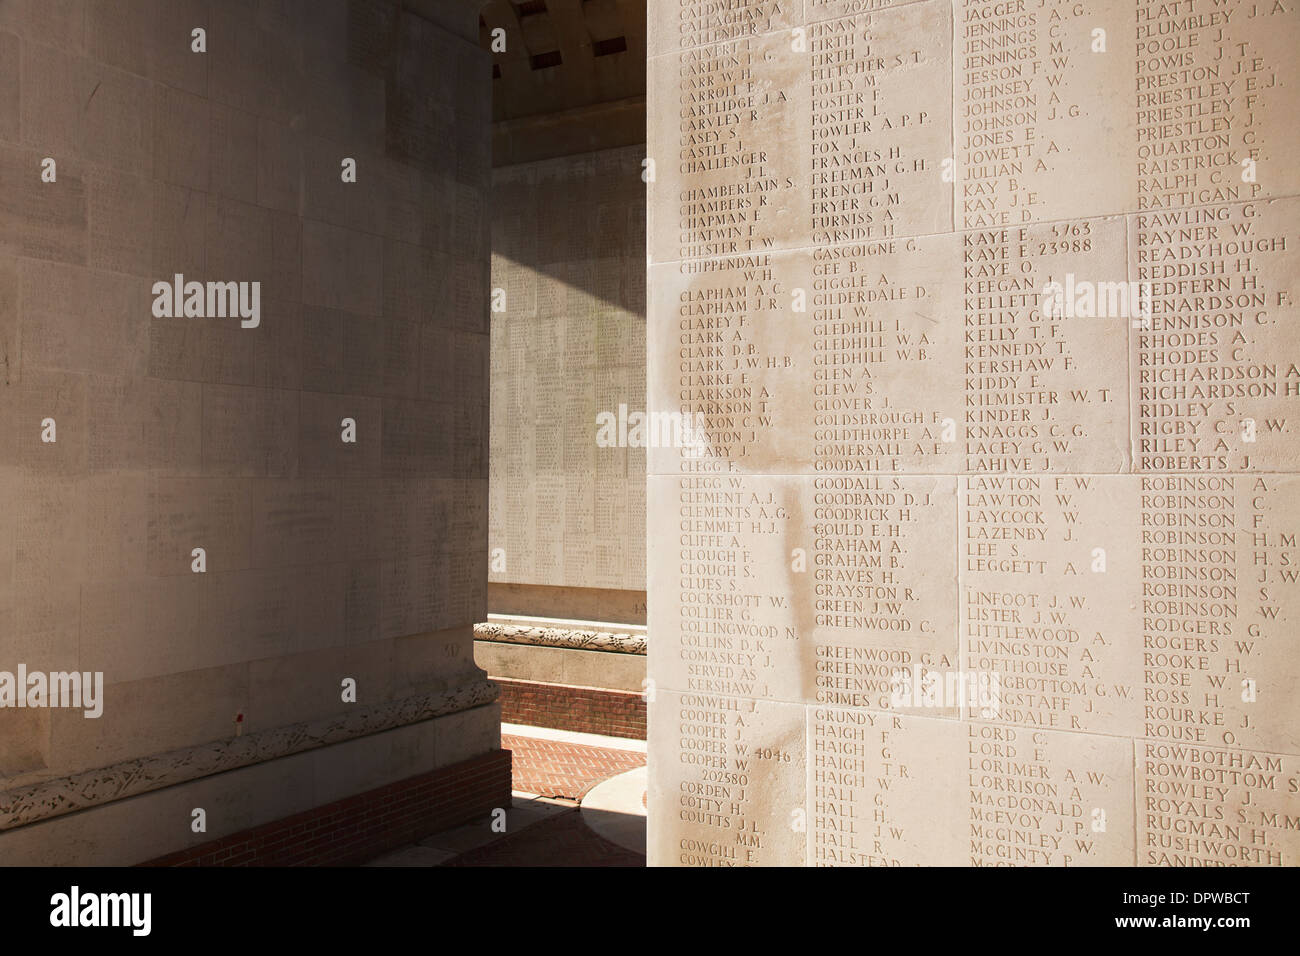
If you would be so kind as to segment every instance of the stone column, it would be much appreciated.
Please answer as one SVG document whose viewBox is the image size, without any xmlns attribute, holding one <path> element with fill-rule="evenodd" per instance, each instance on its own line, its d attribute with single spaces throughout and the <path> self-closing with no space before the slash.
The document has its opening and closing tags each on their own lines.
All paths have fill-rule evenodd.
<svg viewBox="0 0 1300 956">
<path fill-rule="evenodd" d="M 885 2 L 651 2 L 648 390 L 653 410 L 685 417 L 691 434 L 649 454 L 650 863 L 661 865 L 1294 865 L 1300 743 L 1300 656 L 1291 637 L 1300 607 L 1295 419 L 1300 409 L 1298 224 L 1297 11 L 1246 2 Z"/>
<path fill-rule="evenodd" d="M 0 670 L 103 676 L 97 716 L 76 707 L 0 707 L 0 862 L 125 865 L 180 852 L 211 863 L 211 842 L 406 780 L 431 780 L 475 757 L 497 770 L 467 785 L 460 815 L 509 800 L 508 755 L 500 754 L 495 688 L 472 660 L 472 625 L 486 616 L 489 60 L 479 47 L 476 5 L 456 3 L 0 3 Z M 403 835 L 380 827 L 361 844 L 314 852 L 313 860 L 345 862 Z M 396 829 L 436 828 L 438 808 L 425 805 Z M 340 825 L 360 833 L 375 797 Z"/>
</svg>

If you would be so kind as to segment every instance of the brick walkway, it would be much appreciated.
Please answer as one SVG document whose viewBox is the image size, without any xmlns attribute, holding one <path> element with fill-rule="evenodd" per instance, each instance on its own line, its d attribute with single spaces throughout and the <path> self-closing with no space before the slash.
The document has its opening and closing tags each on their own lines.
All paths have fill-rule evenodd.
<svg viewBox="0 0 1300 956">
<path fill-rule="evenodd" d="M 578 800 L 594 786 L 609 777 L 646 764 L 646 756 L 640 753 L 527 737 L 502 734 L 502 748 L 512 751 L 514 789 L 544 796 Z"/>
<path fill-rule="evenodd" d="M 517 734 L 502 733 L 502 748 L 512 752 L 513 799 L 509 833 L 496 834 L 483 819 L 423 838 L 416 843 L 387 853 L 366 865 L 384 866 L 549 867 L 645 867 L 645 856 L 596 832 L 608 832 L 607 826 L 592 828 L 577 804 L 601 782 L 647 764 L 645 753 Z"/>
</svg>

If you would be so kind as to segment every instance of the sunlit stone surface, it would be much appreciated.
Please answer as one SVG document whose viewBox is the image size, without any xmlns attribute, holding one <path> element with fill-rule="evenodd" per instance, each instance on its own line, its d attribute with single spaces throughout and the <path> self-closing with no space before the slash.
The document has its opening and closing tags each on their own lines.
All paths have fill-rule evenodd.
<svg viewBox="0 0 1300 956">
<path fill-rule="evenodd" d="M 650 863 L 662 865 L 1296 865 L 1300 806 L 1300 658 L 1293 637 L 1300 604 L 1295 419 L 1300 408 L 1296 87 L 1300 18 L 1294 8 L 1249 2 L 753 2 L 729 4 L 651 0 L 648 381 L 651 409 L 690 416 L 697 440 L 649 451 Z"/>
</svg>

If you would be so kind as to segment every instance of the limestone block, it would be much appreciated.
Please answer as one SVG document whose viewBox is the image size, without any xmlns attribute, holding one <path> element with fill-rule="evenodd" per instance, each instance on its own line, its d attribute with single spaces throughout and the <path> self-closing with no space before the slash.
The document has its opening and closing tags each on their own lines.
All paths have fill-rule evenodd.
<svg viewBox="0 0 1300 956">
<path fill-rule="evenodd" d="M 210 645 L 204 646 L 202 621 L 204 593 L 211 579 L 197 573 L 173 578 L 146 579 L 85 584 L 81 589 L 80 670 L 104 672 L 106 682 L 125 682 L 219 664 Z"/>
<path fill-rule="evenodd" d="M 448 766 L 499 745 L 501 716 L 500 703 L 494 703 L 448 715 L 438 719 L 435 754 L 438 766 Z"/>
<path fill-rule="evenodd" d="M 425 322 L 434 312 L 434 303 L 428 301 L 424 293 L 430 283 L 436 281 L 438 264 L 435 253 L 416 244 L 392 240 L 386 240 L 383 249 L 383 315 Z"/>
<path fill-rule="evenodd" d="M 392 649 L 388 642 L 379 642 L 360 646 L 326 648 L 311 654 L 291 655 L 283 658 L 255 661 L 249 665 L 250 678 L 249 729 L 263 729 L 346 713 L 347 708 L 371 704 L 389 698 L 391 686 Z M 342 701 L 342 680 L 349 677 L 356 682 L 356 706 Z"/>
<path fill-rule="evenodd" d="M 208 61 L 205 55 L 194 53 L 192 31 L 199 27 L 208 28 L 207 4 L 200 0 L 97 0 L 85 5 L 86 41 L 87 52 L 98 60 L 123 70 L 196 95 L 205 95 L 207 89 Z"/>
<path fill-rule="evenodd" d="M 1298 450 L 1285 421 L 1300 394 L 1300 369 L 1295 361 L 1300 343 L 1291 332 L 1297 309 L 1296 291 L 1300 260 L 1284 238 L 1300 212 L 1300 199 L 1291 198 L 1167 211 L 1154 210 L 1129 216 L 1129 281 L 1150 284 L 1151 317 L 1130 336 L 1132 432 L 1136 470 L 1159 472 L 1192 470 L 1245 472 L 1296 471 Z M 1222 371 L 1205 373 L 1202 364 Z"/>
<path fill-rule="evenodd" d="M 19 142 L 21 109 L 20 88 L 21 54 L 21 42 L 17 36 L 11 33 L 0 33 L 0 140 L 15 143 Z"/>
<path fill-rule="evenodd" d="M 86 542 L 82 574 L 87 581 L 101 581 L 143 577 L 150 573 L 150 550 L 152 541 L 150 531 L 151 479 L 143 474 L 106 473 L 94 476 L 85 483 L 84 525 Z"/>
<path fill-rule="evenodd" d="M 272 215 L 268 210 L 252 205 L 209 195 L 206 213 L 206 264 L 208 277 L 215 281 L 268 282 L 272 279 L 274 236 Z M 267 294 L 292 299 L 296 297 L 285 290 L 267 290 Z"/>
<path fill-rule="evenodd" d="M 302 200 L 303 178 L 302 136 L 290 126 L 265 118 L 259 118 L 257 124 L 257 201 L 259 205 L 297 214 Z"/>
<path fill-rule="evenodd" d="M 279 477 L 292 474 L 296 466 L 299 411 L 297 393 L 280 390 L 203 384 L 202 419 L 203 469 L 209 475 Z"/>
<path fill-rule="evenodd" d="M 158 84 L 153 91 L 153 171 L 155 177 L 165 182 L 188 188 L 207 191 L 210 185 L 212 153 L 213 148 L 211 107 L 206 99 Z"/>
<path fill-rule="evenodd" d="M 1134 777 L 1137 787 L 1137 865 L 1142 866 L 1284 866 L 1300 851 L 1294 831 L 1286 822 L 1295 802 L 1286 780 L 1295 780 L 1296 758 L 1293 754 L 1231 751 L 1152 740 L 1136 741 Z M 1176 797 L 1194 775 L 1200 803 Z"/>
<path fill-rule="evenodd" d="M 88 247 L 87 199 L 84 173 L 75 160 L 64 160 L 59 169 L 57 184 L 40 182 L 41 163 L 47 154 L 40 150 L 21 150 L 0 146 L 0 251 L 8 254 L 84 265 L 87 261 Z"/>
<path fill-rule="evenodd" d="M 52 710 L 51 772 L 72 772 L 86 767 L 105 766 L 145 753 L 164 752 L 201 740 L 221 739 L 236 733 L 236 717 L 247 710 L 249 702 L 248 665 L 240 664 L 218 669 L 172 674 L 120 683 L 105 682 L 103 716 L 87 721 L 78 710 Z M 168 721 L 157 720 L 157 714 L 170 714 Z"/>
<path fill-rule="evenodd" d="M 360 396 L 303 392 L 301 396 L 298 441 L 300 474 L 310 477 L 378 477 L 382 431 L 379 399 Z M 355 425 L 353 430 L 343 423 L 350 418 Z M 345 441 L 345 436 L 355 441 Z"/>
<path fill-rule="evenodd" d="M 259 120 L 254 114 L 213 104 L 210 108 L 211 120 L 210 140 L 211 144 L 210 181 L 212 190 L 219 195 L 253 205 L 258 202 L 259 162 L 258 144 Z"/>
<path fill-rule="evenodd" d="M 303 300 L 306 305 L 343 310 L 363 315 L 380 315 L 382 307 L 382 240 L 359 232 L 307 220 L 303 229 Z"/>
<path fill-rule="evenodd" d="M 277 211 L 271 214 L 271 268 L 267 286 L 268 296 L 295 304 L 305 301 L 303 281 L 303 222 L 296 216 Z"/>
<path fill-rule="evenodd" d="M 53 0 L 46 2 L 39 0 L 11 0 L 0 11 L 0 25 L 31 41 L 58 46 L 72 50 L 80 50 L 83 46 L 86 5 L 85 0 Z"/>
<path fill-rule="evenodd" d="M 109 68 L 101 67 L 91 61 L 81 61 L 82 90 L 89 88 L 82 102 L 77 105 L 81 110 L 79 151 L 87 160 L 129 172 L 149 171 L 156 156 L 154 132 L 160 117 L 159 110 L 150 108 L 157 86 L 138 77 Z M 174 123 L 180 118 L 174 108 L 166 112 L 168 123 Z"/>
<path fill-rule="evenodd" d="M 286 124 L 297 114 L 307 83 L 306 75 L 296 70 L 293 33 L 266 29 L 248 9 L 238 4 L 220 4 L 210 7 L 207 18 L 209 36 L 219 36 L 223 42 L 210 44 L 208 56 L 208 98 L 217 103 L 239 109 Z"/>
<path fill-rule="evenodd" d="M 905 861 L 935 866 L 965 855 L 973 866 L 1132 866 L 1133 810 L 1128 741 L 1109 737 L 999 728 L 977 723 L 810 708 L 810 852 L 814 865 L 900 865 Z"/>
<path fill-rule="evenodd" d="M 86 500 L 75 481 L 49 477 L 22 476 L 16 473 L 9 483 L 17 506 L 10 525 L 9 540 L 11 569 L 8 590 L 10 637 L 5 643 L 14 663 L 26 663 L 33 671 L 75 668 L 79 659 L 78 638 L 80 619 L 79 589 L 87 556 L 88 543 L 75 530 L 86 525 Z"/>
<path fill-rule="evenodd" d="M 133 277 L 40 260 L 24 260 L 19 267 L 24 353 L 27 363 L 32 367 L 112 374 L 141 367 L 148 328 L 149 301 L 144 284 Z"/>
<path fill-rule="evenodd" d="M 649 739 L 649 762 L 660 768 L 650 777 L 648 794 L 647 864 L 696 866 L 793 865 L 804 862 L 808 829 L 805 819 L 807 756 L 803 706 L 799 704 L 661 691 L 648 706 L 651 721 L 666 720 L 681 732 Z"/>
<path fill-rule="evenodd" d="M 647 590 L 680 588 L 651 603 L 649 625 L 656 649 L 649 662 L 649 675 L 660 687 L 683 691 L 889 709 L 894 674 L 919 668 L 956 669 L 957 499 L 952 478 L 708 478 L 651 476 L 648 499 L 650 513 L 675 515 L 675 548 L 652 550 Z"/>
<path fill-rule="evenodd" d="M 87 379 L 88 438 L 87 465 L 92 472 L 134 469 L 160 474 L 194 474 L 207 454 L 207 440 L 212 439 L 214 452 L 220 455 L 222 405 L 213 410 L 214 429 L 209 433 L 204 416 L 202 388 L 194 383 L 161 381 L 144 378 L 92 376 Z"/>
<path fill-rule="evenodd" d="M 171 277 L 177 274 L 194 277 L 207 275 L 206 243 L 207 239 L 207 203 L 202 193 L 156 183 L 154 187 L 151 225 L 153 238 L 152 273 L 160 277 Z"/>
<path fill-rule="evenodd" d="M 87 197 L 89 224 L 88 262 L 92 268 L 141 276 L 153 275 L 154 240 L 151 225 L 154 197 L 153 183 L 145 177 L 100 166 L 89 167 L 87 178 Z"/>
<path fill-rule="evenodd" d="M 80 110 L 94 86 L 90 71 L 82 60 L 64 52 L 28 42 L 22 62 L 22 90 L 21 125 L 24 144 L 44 151 L 43 155 L 58 154 L 63 155 L 78 154 L 82 143 L 83 122 Z"/>
<path fill-rule="evenodd" d="M 461 437 L 454 432 L 455 410 L 453 406 L 442 403 L 393 399 L 385 399 L 382 408 L 383 430 L 381 460 L 385 476 L 428 476 L 449 477 L 457 475 L 455 453 Z"/>
<path fill-rule="evenodd" d="M 380 172 L 378 155 L 343 137 L 328 139 L 318 134 L 302 136 L 301 143 L 303 190 L 303 213 L 310 218 L 342 227 L 376 235 L 383 235 L 385 209 L 384 180 Z M 343 182 L 341 162 L 346 157 L 357 161 L 356 182 Z"/>
<path fill-rule="evenodd" d="M 251 566 L 266 568 L 334 562 L 344 558 L 344 546 L 339 519 L 341 491 L 337 482 L 327 479 L 293 479 L 276 483 L 254 482 L 251 494 L 252 533 L 251 538 Z"/>
<path fill-rule="evenodd" d="M 88 434 L 87 379 L 80 374 L 26 367 L 20 381 L 8 386 L 6 406 L 0 410 L 8 434 L 16 437 L 0 450 L 0 463 L 17 466 L 20 471 L 31 477 L 74 476 L 86 473 L 90 440 Z"/>
<path fill-rule="evenodd" d="M 393 639 L 393 669 L 396 692 L 400 697 L 437 688 L 452 688 L 483 678 L 484 672 L 475 662 L 472 645 L 466 642 L 464 627 L 457 627 L 446 630 L 423 634 L 408 635 Z"/>
<path fill-rule="evenodd" d="M 255 329 L 243 329 L 238 319 L 212 322 L 183 317 L 151 317 L 149 336 L 149 372 L 157 378 L 286 389 L 301 387 L 302 308 L 297 302 L 265 298 L 260 301 L 260 325 Z"/>
</svg>

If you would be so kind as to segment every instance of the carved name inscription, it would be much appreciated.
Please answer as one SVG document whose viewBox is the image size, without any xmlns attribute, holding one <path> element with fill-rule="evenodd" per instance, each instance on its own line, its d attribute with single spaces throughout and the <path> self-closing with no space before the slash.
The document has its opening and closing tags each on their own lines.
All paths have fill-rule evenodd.
<svg viewBox="0 0 1300 956">
<path fill-rule="evenodd" d="M 1300 677 L 1296 570 L 1300 283 L 1300 125 L 1295 124 L 1300 10 L 1248 0 L 810 2 L 801 7 L 668 1 L 651 5 L 662 41 L 651 47 L 649 284 L 647 389 L 651 408 L 691 423 L 690 440 L 650 449 L 649 470 L 650 672 L 662 697 L 691 696 L 689 715 L 675 703 L 652 707 L 651 863 L 691 865 L 720 856 L 739 820 L 765 819 L 764 852 L 730 862 L 823 865 L 1293 865 L 1300 847 L 1300 709 L 1289 690 Z M 729 794 L 728 811 L 706 823 L 683 816 L 682 760 L 711 721 L 732 727 L 727 746 L 754 748 L 806 773 L 801 789 L 780 773 Z"/>
</svg>

